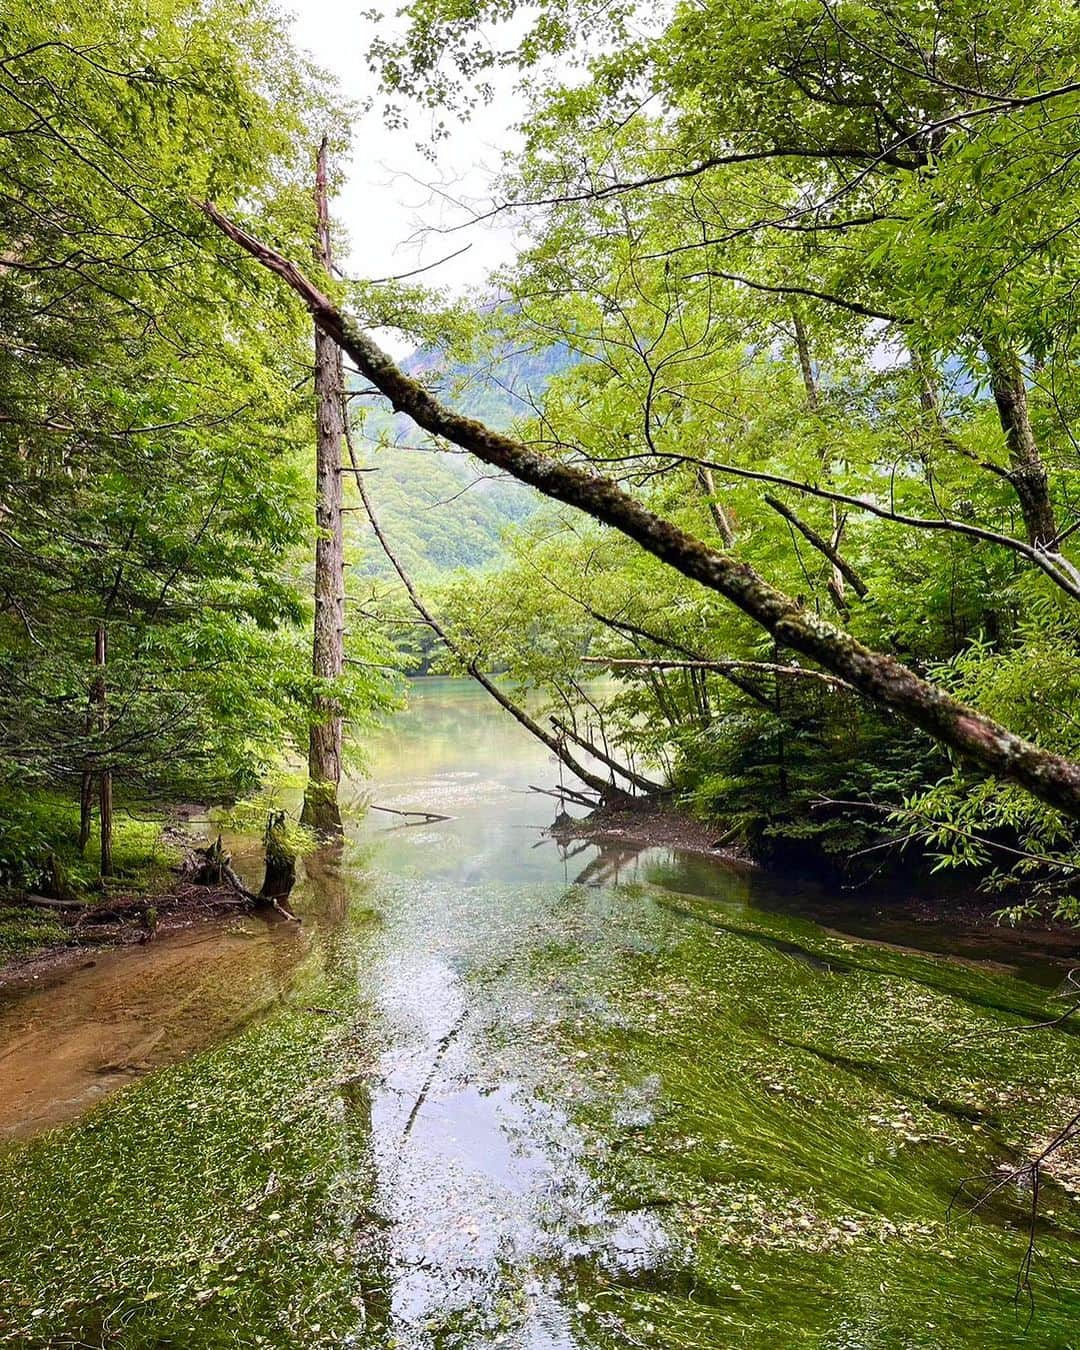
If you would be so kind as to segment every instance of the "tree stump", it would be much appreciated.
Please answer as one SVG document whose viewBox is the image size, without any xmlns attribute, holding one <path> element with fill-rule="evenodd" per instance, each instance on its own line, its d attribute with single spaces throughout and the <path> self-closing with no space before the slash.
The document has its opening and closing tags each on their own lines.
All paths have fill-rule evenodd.
<svg viewBox="0 0 1080 1350">
<path fill-rule="evenodd" d="M 287 898 L 295 885 L 296 875 L 296 853 L 288 841 L 286 812 L 269 813 L 264 833 L 265 855 L 265 875 L 259 899 L 280 900 Z"/>
</svg>

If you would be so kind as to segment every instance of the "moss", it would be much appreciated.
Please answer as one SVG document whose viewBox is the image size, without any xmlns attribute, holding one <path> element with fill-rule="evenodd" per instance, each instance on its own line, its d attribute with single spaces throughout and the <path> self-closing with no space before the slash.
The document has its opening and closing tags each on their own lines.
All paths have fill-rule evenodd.
<svg viewBox="0 0 1080 1350">
<path fill-rule="evenodd" d="M 67 941 L 67 931 L 52 916 L 43 911 L 23 905 L 0 902 L 0 962 L 29 955 L 42 948 Z"/>
</svg>

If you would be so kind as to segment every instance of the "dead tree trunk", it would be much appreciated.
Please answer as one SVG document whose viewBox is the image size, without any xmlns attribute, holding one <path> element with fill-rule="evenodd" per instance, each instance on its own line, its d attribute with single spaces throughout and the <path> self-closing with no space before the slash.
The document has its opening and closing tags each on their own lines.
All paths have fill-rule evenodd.
<svg viewBox="0 0 1080 1350">
<path fill-rule="evenodd" d="M 818 413 L 821 405 L 819 387 L 810 352 L 808 337 L 801 315 L 797 307 L 793 307 L 792 312 L 796 346 L 808 407 L 812 413 Z M 844 618 L 849 613 L 845 594 L 845 578 L 852 579 L 837 560 L 837 553 L 844 526 L 844 518 L 840 513 L 838 504 L 834 501 L 831 505 L 833 541 L 830 552 L 826 551 L 825 556 L 832 557 L 833 564 L 827 588 L 838 612 Z M 866 596 L 866 587 L 854 588 L 861 599 Z"/>
<path fill-rule="evenodd" d="M 338 799 L 342 751 L 342 717 L 331 688 L 344 668 L 344 595 L 341 458 L 343 439 L 343 366 L 341 350 L 335 340 L 316 325 L 315 334 L 316 461 L 316 548 L 314 594 L 315 604 L 312 671 L 321 688 L 316 694 L 309 735 L 308 780 L 302 816 L 303 822 L 320 833 L 340 833 L 342 828 Z M 327 198 L 327 143 L 325 137 L 318 151 L 315 190 L 317 229 L 314 258 L 323 271 L 330 272 L 332 259 Z"/>
<path fill-rule="evenodd" d="M 106 877 L 113 873 L 112 826 L 112 773 L 107 757 L 104 757 L 98 775 L 98 788 L 100 835 L 100 858 L 99 869 L 101 876 Z M 98 626 L 95 637 L 95 665 L 97 672 L 93 688 L 93 694 L 97 712 L 97 727 L 102 744 L 101 754 L 107 756 L 104 743 L 108 725 L 107 683 L 105 674 L 108 653 L 107 632 L 104 626 Z"/>
<path fill-rule="evenodd" d="M 1074 819 L 1080 819 L 1080 765 L 1035 745 L 921 677 L 890 654 L 868 648 L 850 634 L 811 615 L 791 597 L 773 587 L 749 565 L 713 549 L 649 509 L 608 478 L 555 459 L 442 405 L 428 390 L 404 373 L 383 350 L 286 258 L 269 248 L 206 202 L 202 208 L 224 233 L 297 291 L 320 326 L 336 340 L 397 411 L 404 411 L 424 430 L 444 438 L 556 500 L 569 504 L 634 540 L 650 554 L 723 597 L 782 644 L 810 658 L 880 706 L 890 710 L 982 769 L 1020 785 L 1034 796 Z"/>
<path fill-rule="evenodd" d="M 82 857 L 89 842 L 92 826 L 92 819 L 94 792 L 94 775 L 88 758 L 84 758 L 80 781 L 80 823 L 78 841 L 78 852 Z M 94 721 L 94 689 L 93 684 L 88 697 L 84 729 L 85 736 L 88 743 L 93 733 Z"/>
<path fill-rule="evenodd" d="M 1042 461 L 1031 423 L 1026 388 L 1020 363 L 1015 353 L 997 342 L 988 341 L 986 345 L 992 389 L 1009 456 L 1009 471 L 1006 475 L 1017 496 L 1025 524 L 1029 543 L 1034 546 L 1052 547 L 1057 535 L 1056 518 L 1050 494 L 1047 473 Z"/>
<path fill-rule="evenodd" d="M 84 854 L 90 837 L 92 826 L 93 796 L 93 774 L 91 770 L 84 768 L 81 775 L 80 788 L 80 824 L 78 840 L 78 851 L 80 856 Z"/>
</svg>

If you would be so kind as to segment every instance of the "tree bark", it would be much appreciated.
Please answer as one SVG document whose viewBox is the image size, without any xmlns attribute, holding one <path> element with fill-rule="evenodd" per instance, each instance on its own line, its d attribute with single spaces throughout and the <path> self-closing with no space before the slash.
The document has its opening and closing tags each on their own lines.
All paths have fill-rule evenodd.
<svg viewBox="0 0 1080 1350">
<path fill-rule="evenodd" d="M 820 396 L 818 383 L 811 356 L 805 325 L 798 307 L 793 305 L 792 312 L 797 352 L 809 410 L 816 415 L 820 409 Z M 839 614 L 846 619 L 848 611 L 844 588 L 845 577 L 847 573 L 837 560 L 836 555 L 843 529 L 843 519 L 840 514 L 838 504 L 834 501 L 831 506 L 834 546 L 825 555 L 833 558 L 833 566 L 827 588 Z M 789 521 L 803 532 L 805 537 L 817 548 L 817 544 L 795 518 L 788 516 Z M 865 598 L 866 589 L 854 587 L 861 598 Z M 767 498 L 768 504 L 775 506 L 774 501 Z"/>
<path fill-rule="evenodd" d="M 1031 423 L 1026 388 L 1020 363 L 1015 353 L 1000 343 L 988 341 L 986 345 L 992 390 L 1008 451 L 1010 467 L 1007 476 L 1017 495 L 1027 532 L 1028 542 L 1034 546 L 1051 547 L 1057 536 L 1056 518 L 1049 490 L 1048 476 L 1040 454 Z"/>
<path fill-rule="evenodd" d="M 552 498 L 573 506 L 638 542 L 645 550 L 728 600 L 782 644 L 807 656 L 885 709 L 889 709 L 980 768 L 1022 786 L 1036 798 L 1080 820 L 1080 765 L 1032 744 L 924 679 L 888 654 L 869 649 L 851 635 L 803 610 L 796 601 L 771 585 L 749 565 L 714 550 L 650 510 L 609 479 L 558 461 L 441 405 L 429 391 L 401 371 L 387 354 L 287 259 L 266 246 L 206 202 L 203 209 L 225 234 L 298 292 L 319 325 L 343 347 L 365 377 L 388 398 L 395 411 L 406 412 L 422 429 L 444 438 Z"/>
<path fill-rule="evenodd" d="M 113 871 L 112 773 L 106 757 L 98 774 L 98 787 L 100 838 L 100 851 L 99 872 L 102 877 L 110 876 Z M 107 684 L 105 674 L 108 653 L 107 632 L 104 626 L 99 626 L 95 635 L 95 665 L 98 671 L 94 683 L 94 700 L 97 710 L 97 728 L 102 741 L 102 755 L 106 754 L 104 739 L 108 726 Z"/>
<path fill-rule="evenodd" d="M 78 839 L 78 852 L 82 857 L 89 842 L 92 826 L 93 797 L 94 793 L 93 774 L 90 769 L 84 768 L 81 774 L 80 787 L 80 823 Z"/>
<path fill-rule="evenodd" d="M 316 544 L 314 598 L 315 603 L 312 672 L 323 688 L 316 695 L 309 734 L 308 781 L 301 820 L 320 833 L 341 833 L 342 826 L 338 799 L 342 751 L 342 720 L 339 705 L 328 688 L 342 675 L 344 664 L 344 598 L 341 460 L 344 428 L 343 407 L 344 374 L 341 350 L 334 338 L 315 325 L 316 470 Z M 329 273 L 332 261 L 327 194 L 327 143 L 325 137 L 318 150 L 315 193 L 317 226 L 314 256 L 317 265 Z"/>
</svg>

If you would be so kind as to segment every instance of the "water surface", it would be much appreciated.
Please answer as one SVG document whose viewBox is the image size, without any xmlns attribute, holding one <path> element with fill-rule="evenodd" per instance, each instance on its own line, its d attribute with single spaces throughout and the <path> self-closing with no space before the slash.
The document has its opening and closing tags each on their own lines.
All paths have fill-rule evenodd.
<svg viewBox="0 0 1080 1350">
<path fill-rule="evenodd" d="M 1079 1040 L 1062 1029 L 1022 1030 L 1048 1011 L 1068 963 L 1053 953 L 890 919 L 879 896 L 833 897 L 732 864 L 659 850 L 557 844 L 543 835 L 555 805 L 527 788 L 557 781 L 557 765 L 477 688 L 430 679 L 370 748 L 370 776 L 354 788 L 384 806 L 446 813 L 452 820 L 413 824 L 374 811 L 355 820 L 343 849 L 309 859 L 296 898 L 303 929 L 244 919 L 106 957 L 52 989 L 33 990 L 0 1004 L 0 1127 L 12 1140 L 0 1165 L 0 1338 L 17 1345 L 472 1347 L 791 1346 L 860 1347 L 1075 1346 L 1080 1318 L 1080 1245 L 1069 1170 L 1046 1182 L 1033 1303 L 1015 1296 L 1028 1195 L 1010 1185 L 973 1214 L 964 1200 L 1055 1129 L 1077 1099 Z"/>
</svg>

